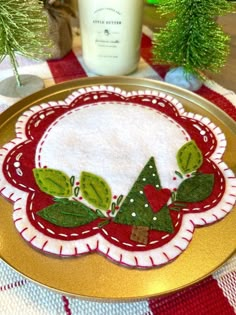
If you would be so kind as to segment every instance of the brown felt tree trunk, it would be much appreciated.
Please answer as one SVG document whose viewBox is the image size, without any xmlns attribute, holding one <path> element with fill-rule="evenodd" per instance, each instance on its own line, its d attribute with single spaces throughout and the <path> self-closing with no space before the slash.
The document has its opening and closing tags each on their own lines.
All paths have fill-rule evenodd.
<svg viewBox="0 0 236 315">
<path fill-rule="evenodd" d="M 149 231 L 149 227 L 145 226 L 133 226 L 130 239 L 135 242 L 147 245 L 148 241 Z"/>
</svg>

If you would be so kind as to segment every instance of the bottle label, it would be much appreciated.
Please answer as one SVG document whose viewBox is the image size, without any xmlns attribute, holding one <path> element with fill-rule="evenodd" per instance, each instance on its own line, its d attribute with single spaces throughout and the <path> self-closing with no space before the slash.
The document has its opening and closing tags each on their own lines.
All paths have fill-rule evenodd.
<svg viewBox="0 0 236 315">
<path fill-rule="evenodd" d="M 98 57 L 103 58 L 107 58 L 114 59 L 118 58 L 117 49 L 121 44 L 122 40 L 122 28 L 123 24 L 122 17 L 122 13 L 119 11 L 109 7 L 105 8 L 100 8 L 95 10 L 93 14 L 93 21 L 92 19 L 93 29 L 96 30 L 94 34 L 94 43 L 99 49 L 98 53 Z"/>
<path fill-rule="evenodd" d="M 93 72 L 104 75 L 121 75 L 129 73 L 135 69 L 138 63 L 140 52 L 140 44 L 142 25 L 143 0 L 119 0 L 114 1 L 108 0 L 79 0 L 80 20 L 81 35 L 82 41 L 83 58 L 86 66 Z"/>
</svg>

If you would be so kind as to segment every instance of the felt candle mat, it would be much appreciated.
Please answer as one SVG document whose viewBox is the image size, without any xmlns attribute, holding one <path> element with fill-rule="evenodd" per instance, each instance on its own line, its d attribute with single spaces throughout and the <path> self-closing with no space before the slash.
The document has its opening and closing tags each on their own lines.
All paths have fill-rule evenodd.
<svg viewBox="0 0 236 315">
<path fill-rule="evenodd" d="M 78 256 L 89 253 L 98 252 L 118 264 L 138 268 L 150 268 L 168 263 L 177 258 L 188 246 L 192 239 L 195 228 L 214 223 L 224 218 L 232 209 L 235 202 L 236 182 L 234 174 L 223 161 L 227 141 L 220 128 L 208 119 L 197 114 L 187 112 L 178 100 L 162 92 L 150 91 L 139 91 L 127 92 L 115 87 L 107 86 L 93 86 L 73 92 L 63 101 L 44 103 L 31 108 L 20 116 L 16 124 L 16 137 L 0 150 L 1 167 L 0 192 L 14 203 L 13 219 L 19 234 L 34 247 L 46 253 L 54 254 L 60 256 Z"/>
</svg>

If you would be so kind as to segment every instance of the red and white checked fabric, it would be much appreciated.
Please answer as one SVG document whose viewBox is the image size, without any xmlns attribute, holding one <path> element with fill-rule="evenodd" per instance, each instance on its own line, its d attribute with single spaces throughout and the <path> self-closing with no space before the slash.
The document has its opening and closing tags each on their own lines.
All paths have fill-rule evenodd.
<svg viewBox="0 0 236 315">
<path fill-rule="evenodd" d="M 143 301 L 124 303 L 110 303 L 85 301 L 60 294 L 40 286 L 28 280 L 13 270 L 4 262 L 0 260 L 0 315 L 80 315 L 146 315 L 229 315 L 236 314 L 236 254 L 231 259 L 212 275 L 194 285 L 167 296 L 148 299 Z M 30 60 L 20 57 L 18 61 L 20 74 L 33 74 L 43 78 L 46 87 L 69 80 L 94 75 L 88 71 L 83 63 L 81 49 L 80 38 L 75 31 L 73 49 L 67 56 L 60 60 L 40 62 Z M 144 26 L 141 47 L 141 57 L 138 70 L 131 76 L 135 77 L 150 78 L 156 80 L 162 80 L 168 68 L 164 66 L 152 64 L 151 43 L 152 32 Z M 197 93 L 215 104 L 236 120 L 236 93 L 225 89 L 213 81 L 208 80 Z M 12 75 L 12 70 L 6 58 L 0 65 L 0 80 Z M 16 99 L 0 96 L 0 113 L 18 100 Z"/>
</svg>

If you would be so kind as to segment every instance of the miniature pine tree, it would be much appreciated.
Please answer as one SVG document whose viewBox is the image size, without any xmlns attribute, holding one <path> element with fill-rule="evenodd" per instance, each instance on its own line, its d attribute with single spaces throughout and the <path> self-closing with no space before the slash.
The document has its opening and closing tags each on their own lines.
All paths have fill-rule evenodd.
<svg viewBox="0 0 236 315">
<path fill-rule="evenodd" d="M 11 62 L 18 86 L 21 86 L 21 82 L 19 74 L 18 75 L 16 54 L 20 54 L 28 57 L 33 58 L 45 55 L 45 48 L 49 47 L 50 42 L 47 36 L 47 31 L 48 27 L 46 15 L 42 11 L 43 7 L 43 3 L 37 0 L 0 0 L 0 62 L 7 56 L 9 56 Z"/>
<path fill-rule="evenodd" d="M 151 189 L 155 190 L 160 198 L 163 193 L 163 189 L 161 187 L 160 179 L 156 167 L 155 162 L 153 156 L 145 166 L 122 204 L 114 220 L 117 223 L 131 225 L 135 227 L 140 227 L 142 232 L 144 227 L 150 229 L 168 232 L 172 232 L 173 230 L 172 222 L 167 205 L 166 206 L 167 202 L 165 203 L 157 209 L 153 209 L 152 204 L 147 198 L 148 192 Z M 158 196 L 156 196 L 159 204 Z"/>
<path fill-rule="evenodd" d="M 221 27 L 217 24 L 216 17 L 227 13 L 231 11 L 231 6 L 229 2 L 225 0 L 160 0 L 160 4 L 157 9 L 162 15 L 168 15 L 170 19 L 162 30 L 154 35 L 153 42 L 153 49 L 154 61 L 160 64 L 164 64 L 172 66 L 182 66 L 186 72 L 195 75 L 200 78 L 204 77 L 203 73 L 207 70 L 211 72 L 219 72 L 220 68 L 225 64 L 229 49 L 229 37 L 222 31 Z"/>
</svg>

